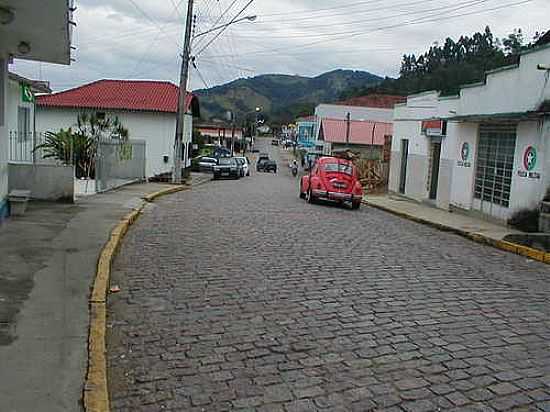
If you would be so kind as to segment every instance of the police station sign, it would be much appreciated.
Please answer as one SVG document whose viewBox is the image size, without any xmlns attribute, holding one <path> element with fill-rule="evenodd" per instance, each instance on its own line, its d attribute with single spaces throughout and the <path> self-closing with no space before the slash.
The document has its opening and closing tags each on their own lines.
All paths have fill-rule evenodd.
<svg viewBox="0 0 550 412">
<path fill-rule="evenodd" d="M 539 160 L 538 157 L 538 152 L 534 146 L 527 146 L 523 152 L 522 161 L 522 169 L 518 171 L 518 175 L 521 177 L 535 179 L 540 179 L 541 177 L 540 173 L 534 171 L 536 168 Z"/>
</svg>

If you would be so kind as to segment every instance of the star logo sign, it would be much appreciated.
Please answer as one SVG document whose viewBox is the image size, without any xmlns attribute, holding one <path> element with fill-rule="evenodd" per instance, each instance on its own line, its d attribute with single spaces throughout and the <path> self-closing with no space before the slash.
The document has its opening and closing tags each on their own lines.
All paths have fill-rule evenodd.
<svg viewBox="0 0 550 412">
<path fill-rule="evenodd" d="M 525 150 L 524 157 L 524 166 L 527 171 L 531 171 L 536 168 L 537 160 L 537 153 L 536 149 L 532 146 L 530 146 Z"/>
<path fill-rule="evenodd" d="M 464 143 L 463 144 L 461 150 L 461 155 L 462 161 L 466 162 L 468 160 L 470 152 L 470 148 L 468 143 L 466 142 Z"/>
</svg>

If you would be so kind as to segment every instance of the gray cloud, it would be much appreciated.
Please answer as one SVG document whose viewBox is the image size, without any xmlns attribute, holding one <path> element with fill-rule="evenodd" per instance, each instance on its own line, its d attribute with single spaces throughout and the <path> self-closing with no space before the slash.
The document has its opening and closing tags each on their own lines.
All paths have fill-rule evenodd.
<svg viewBox="0 0 550 412">
<path fill-rule="evenodd" d="M 523 28 L 528 38 L 536 31 L 550 30 L 547 19 L 548 0 L 535 0 L 521 5 L 482 12 L 522 1 L 515 0 L 344 0 L 256 0 L 245 15 L 255 14 L 259 17 L 255 23 L 241 23 L 233 26 L 196 59 L 200 74 L 192 70 L 190 87 L 194 89 L 223 83 L 232 79 L 264 73 L 280 73 L 314 75 L 337 68 L 362 69 L 381 75 L 397 76 L 401 57 L 405 53 L 421 53 L 434 42 L 482 30 L 488 24 L 497 36 L 501 37 L 518 27 Z M 101 78 L 132 78 L 178 80 L 184 16 L 187 8 L 187 0 L 79 0 L 76 16 L 77 24 L 74 40 L 76 61 L 69 67 L 18 61 L 11 68 L 23 75 L 51 81 L 54 89 L 61 90 Z M 233 0 L 196 0 L 197 32 L 208 29 Z M 247 0 L 237 0 L 233 9 L 234 13 L 245 5 Z M 193 48 L 196 53 L 209 38 L 205 38 Z M 446 17 L 465 13 L 473 14 L 451 19 Z M 221 22 L 227 22 L 233 14 L 229 13 Z M 180 4 L 179 13 L 175 11 L 174 4 Z"/>
</svg>

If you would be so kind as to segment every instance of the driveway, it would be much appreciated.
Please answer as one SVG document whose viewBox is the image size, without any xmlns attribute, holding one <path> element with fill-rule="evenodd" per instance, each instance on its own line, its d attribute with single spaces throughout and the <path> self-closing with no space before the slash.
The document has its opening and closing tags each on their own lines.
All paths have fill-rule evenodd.
<svg viewBox="0 0 550 412">
<path fill-rule="evenodd" d="M 308 205 L 298 198 L 298 182 L 282 163 L 279 174 L 256 174 L 239 181 L 217 181 L 162 199 L 150 206 L 129 233 L 114 265 L 113 281 L 122 291 L 110 298 L 109 335 L 110 391 L 114 411 L 311 411 L 318 410 L 333 411 L 528 410 L 550 411 L 550 271 L 546 266 L 365 207 L 357 211 L 322 205 Z M 262 143 L 277 156 L 280 150 Z"/>
</svg>

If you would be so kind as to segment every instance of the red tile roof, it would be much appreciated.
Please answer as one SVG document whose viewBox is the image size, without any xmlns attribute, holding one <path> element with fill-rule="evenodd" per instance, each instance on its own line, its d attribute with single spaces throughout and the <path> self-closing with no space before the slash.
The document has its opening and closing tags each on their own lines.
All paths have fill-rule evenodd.
<svg viewBox="0 0 550 412">
<path fill-rule="evenodd" d="M 115 80 L 100 80 L 88 84 L 64 91 L 37 97 L 38 106 L 47 107 L 70 108 L 103 109 L 176 113 L 179 88 L 172 83 L 165 81 Z M 186 97 L 186 111 L 192 110 L 194 115 L 198 115 L 198 98 L 189 92 Z"/>
<path fill-rule="evenodd" d="M 350 123 L 350 135 L 349 144 L 376 145 L 384 145 L 385 141 L 385 136 L 393 134 L 393 125 L 389 123 L 366 121 L 352 121 Z M 321 129 L 322 137 L 326 142 L 335 143 L 346 143 L 347 124 L 346 120 L 332 119 L 323 119 L 321 123 Z"/>
<path fill-rule="evenodd" d="M 371 95 L 363 96 L 351 98 L 347 100 L 342 101 L 335 103 L 336 105 L 355 106 L 377 108 L 382 108 L 393 109 L 395 104 L 403 103 L 406 102 L 406 97 L 395 95 L 389 95 L 373 94 Z"/>
</svg>

